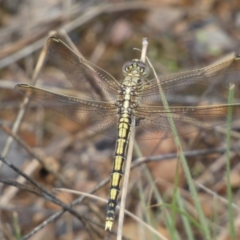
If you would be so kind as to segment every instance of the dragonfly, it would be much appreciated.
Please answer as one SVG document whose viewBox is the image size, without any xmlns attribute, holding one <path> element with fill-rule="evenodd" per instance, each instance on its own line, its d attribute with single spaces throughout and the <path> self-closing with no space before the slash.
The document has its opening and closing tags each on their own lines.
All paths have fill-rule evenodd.
<svg viewBox="0 0 240 240">
<path fill-rule="evenodd" d="M 132 119 L 135 118 L 136 138 L 140 140 L 175 137 L 169 122 L 169 113 L 174 121 L 180 135 L 187 134 L 205 128 L 209 128 L 226 123 L 228 110 L 231 106 L 233 119 L 239 118 L 240 112 L 240 103 L 227 104 L 226 98 L 228 94 L 229 84 L 235 84 L 238 90 L 240 81 L 240 54 L 231 54 L 222 60 L 200 69 L 148 79 L 149 68 L 143 61 L 135 59 L 125 63 L 122 68 L 123 76 L 122 80 L 116 80 L 112 75 L 81 57 L 57 37 L 50 37 L 47 41 L 47 57 L 66 77 L 70 81 L 74 88 L 82 93 L 81 97 L 64 95 L 26 84 L 19 84 L 15 87 L 17 91 L 23 94 L 29 94 L 32 99 L 41 104 L 62 114 L 92 131 L 103 134 L 116 139 L 116 143 L 106 216 L 105 229 L 111 231 L 114 220 L 118 194 L 120 190 L 120 183 L 123 173 L 123 168 L 131 132 Z M 159 88 L 163 90 L 165 98 L 169 105 L 167 110 L 163 103 Z"/>
</svg>

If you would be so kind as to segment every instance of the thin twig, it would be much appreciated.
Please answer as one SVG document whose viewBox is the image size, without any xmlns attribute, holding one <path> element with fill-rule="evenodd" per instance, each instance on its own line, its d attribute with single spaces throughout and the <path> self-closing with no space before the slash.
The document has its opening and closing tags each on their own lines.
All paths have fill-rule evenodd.
<svg viewBox="0 0 240 240">
<path fill-rule="evenodd" d="M 128 189 L 128 184 L 130 173 L 131 167 L 132 155 L 135 137 L 135 118 L 133 115 L 132 120 L 131 129 L 131 133 L 129 139 L 129 143 L 126 162 L 125 168 L 124 179 L 123 183 L 121 199 L 119 215 L 118 228 L 117 240 L 121 240 L 122 238 L 123 227 L 124 217 L 125 206 Z"/>
<path fill-rule="evenodd" d="M 176 153 L 168 153 L 170 154 L 157 155 L 155 156 L 143 157 L 136 159 L 137 160 L 132 163 L 132 168 L 134 168 L 144 163 L 153 162 L 163 161 L 169 159 L 173 159 L 178 157 L 178 154 Z M 184 152 L 185 157 L 194 157 L 204 155 L 212 154 L 217 153 L 222 154 L 226 152 L 226 148 L 224 147 L 216 147 L 218 148 L 206 149 L 201 149 L 197 150 L 185 151 Z M 231 150 L 236 150 L 240 148 L 238 147 L 234 148 L 231 148 Z"/>
<path fill-rule="evenodd" d="M 147 38 L 143 38 L 142 43 L 141 59 L 141 61 L 145 63 L 146 59 L 146 56 L 148 44 Z"/>
<path fill-rule="evenodd" d="M 221 196 L 215 192 L 208 188 L 202 184 L 197 182 L 198 181 L 194 181 L 194 182 L 196 185 L 196 186 L 200 188 L 207 193 L 217 199 L 221 202 L 225 204 L 226 205 L 230 204 L 229 203 L 229 200 Z M 231 205 L 233 209 L 239 212 L 240 212 L 240 208 L 236 203 L 232 202 Z"/>
<path fill-rule="evenodd" d="M 29 101 L 29 97 L 25 96 L 20 106 L 20 108 L 17 116 L 14 122 L 12 129 L 12 133 L 15 134 L 18 130 L 23 117 L 26 109 L 26 107 Z M 37 64 L 34 70 L 31 82 L 34 85 L 40 73 L 45 61 L 46 57 L 46 47 L 44 47 L 41 52 L 37 62 Z M 4 157 L 6 157 L 8 153 L 13 142 L 13 137 L 11 136 L 9 136 L 4 147 L 1 155 Z M 7 192 L 11 192 L 11 197 L 13 197 L 15 191 L 15 193 L 16 193 L 18 189 L 17 188 L 9 187 L 8 188 L 4 190 L 4 192 L 9 191 Z M 19 181 L 20 182 L 25 180 L 19 177 L 18 179 Z M 0 162 L 0 170 L 2 166 L 2 162 Z M 33 165 L 36 166 L 36 164 Z M 1 188 L 0 190 L 1 193 Z"/>
<path fill-rule="evenodd" d="M 72 20 L 72 21 L 68 22 L 62 26 L 60 27 L 63 28 L 67 32 L 73 31 L 75 29 L 85 24 L 98 16 L 103 13 L 109 13 L 122 11 L 132 9 L 150 9 L 156 7 L 157 3 L 146 2 L 132 1 L 134 2 L 124 3 L 126 2 L 120 3 L 110 3 L 99 5 L 97 5 L 83 10 L 85 10 L 82 14 L 78 14 L 79 17 Z M 0 60 L 0 69 L 9 65 L 19 60 L 40 49 L 44 46 L 45 40 L 45 36 L 37 41 L 18 51 Z"/>
<path fill-rule="evenodd" d="M 129 216 L 147 228 L 147 229 L 155 234 L 161 239 L 166 240 L 168 239 L 166 238 L 162 235 L 155 229 L 151 226 L 146 223 L 142 220 L 130 212 L 128 210 L 124 209 L 124 212 Z M 55 188 L 54 190 L 60 191 L 67 192 L 79 195 L 83 195 L 83 196 L 87 197 L 100 201 L 104 203 L 106 203 L 109 201 L 100 197 L 95 196 L 95 195 L 79 191 L 72 190 L 61 188 Z M 122 207 L 118 205 L 117 204 L 117 209 L 119 209 Z"/>
<path fill-rule="evenodd" d="M 84 223 L 86 223 L 85 222 L 81 215 L 80 215 L 70 206 L 64 203 L 57 198 L 48 191 L 38 183 L 30 177 L 23 172 L 17 167 L 12 163 L 10 162 L 0 155 L 0 160 L 23 177 L 28 180 L 31 184 L 37 188 L 43 193 L 43 197 L 47 200 L 51 201 L 60 206 L 66 211 L 66 210 L 73 214 L 76 217 L 81 221 Z"/>
<path fill-rule="evenodd" d="M 45 155 L 44 157 L 42 152 L 42 156 L 35 151 L 25 142 L 16 134 L 11 131 L 12 130 L 7 127 L 8 126 L 2 125 L 0 122 L 0 126 L 2 129 L 3 130 L 17 141 L 20 145 L 26 149 L 28 153 L 32 155 L 36 160 L 38 160 L 47 171 L 55 176 L 62 184 L 66 185 L 66 182 L 63 176 L 57 172 L 48 165 L 45 160 Z"/>
<path fill-rule="evenodd" d="M 41 52 L 35 69 L 34 70 L 33 76 L 31 82 L 32 85 L 34 85 L 40 73 L 45 61 L 46 55 L 47 54 L 46 47 L 44 47 Z M 25 112 L 25 109 L 29 101 L 29 97 L 25 97 L 22 103 L 19 111 L 15 121 L 12 128 L 12 132 L 15 134 L 18 130 L 19 126 Z M 4 147 L 2 152 L 2 156 L 5 157 L 7 154 L 13 141 L 13 139 L 12 137 L 8 137 L 7 141 Z M 1 168 L 1 163 L 0 166 Z"/>
<path fill-rule="evenodd" d="M 26 184 L 23 184 L 16 181 L 11 180 L 7 180 L 3 179 L 0 178 L 0 182 L 4 184 L 13 186 L 19 189 L 27 191 L 39 196 L 43 196 L 41 191 L 38 189 L 33 187 Z"/>
<path fill-rule="evenodd" d="M 43 228 L 48 224 L 52 222 L 61 216 L 67 210 L 63 209 L 50 216 L 47 220 L 44 221 L 36 227 L 30 232 L 23 237 L 22 240 L 26 240 L 28 239 Z M 93 193 L 100 189 L 100 188 L 104 186 L 109 182 L 110 178 L 110 176 L 102 181 L 89 192 L 89 193 Z M 70 207 L 72 207 L 82 202 L 85 198 L 84 196 L 81 197 L 73 201 L 69 206 Z"/>
</svg>

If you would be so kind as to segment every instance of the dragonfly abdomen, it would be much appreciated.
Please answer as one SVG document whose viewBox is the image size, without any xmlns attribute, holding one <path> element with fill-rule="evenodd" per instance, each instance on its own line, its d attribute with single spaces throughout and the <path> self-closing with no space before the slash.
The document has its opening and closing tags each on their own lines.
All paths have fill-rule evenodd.
<svg viewBox="0 0 240 240">
<path fill-rule="evenodd" d="M 121 114 L 118 123 L 118 136 L 116 144 L 115 154 L 112 173 L 111 176 L 111 183 L 109 193 L 109 202 L 108 200 L 106 219 L 105 230 L 111 230 L 115 216 L 115 212 L 117 203 L 117 200 L 118 194 L 120 190 L 120 183 L 122 176 L 122 172 L 124 160 L 126 159 L 126 152 L 128 144 L 129 135 L 130 135 L 131 120 L 131 116 L 129 114 L 123 113 L 125 114 Z"/>
</svg>

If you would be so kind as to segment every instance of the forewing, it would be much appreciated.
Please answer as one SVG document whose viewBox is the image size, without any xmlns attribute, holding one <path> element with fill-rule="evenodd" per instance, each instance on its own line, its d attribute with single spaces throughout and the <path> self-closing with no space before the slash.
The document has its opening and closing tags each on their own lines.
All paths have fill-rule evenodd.
<svg viewBox="0 0 240 240">
<path fill-rule="evenodd" d="M 139 97 L 141 97 L 141 104 L 162 105 L 161 97 L 159 93 L 159 85 L 163 90 L 166 98 L 169 104 L 174 106 L 195 105 L 206 102 L 211 103 L 218 101 L 226 102 L 227 93 L 229 88 L 230 83 L 236 84 L 236 93 L 240 88 L 240 60 L 239 56 L 235 54 L 232 54 L 227 56 L 223 59 L 207 67 L 197 70 L 190 71 L 161 77 L 157 80 L 156 79 L 149 81 L 149 84 L 144 87 L 139 93 Z"/>
<path fill-rule="evenodd" d="M 116 133 L 117 115 L 115 107 L 113 104 L 101 102 L 84 100 L 51 92 L 38 88 L 25 84 L 18 84 L 15 88 L 19 93 L 25 94 L 25 93 L 29 94 L 30 98 L 39 103 L 47 107 L 64 115 L 82 126 L 87 128 L 92 131 L 99 133 L 102 133 L 106 135 L 114 138 L 116 137 Z"/>
<path fill-rule="evenodd" d="M 50 37 L 47 42 L 48 56 L 49 61 L 60 70 L 62 71 L 75 88 L 79 90 L 89 99 L 93 99 L 103 101 L 112 100 L 116 99 L 117 95 L 117 90 L 119 89 L 119 85 L 116 80 L 110 74 L 81 57 L 76 54 L 75 52 L 59 39 L 55 37 Z"/>
<path fill-rule="evenodd" d="M 190 106 L 182 107 L 170 107 L 168 111 L 161 107 L 142 106 L 138 108 L 135 112 L 136 117 L 138 126 L 136 127 L 137 137 L 139 140 L 152 139 L 164 138 L 175 137 L 170 124 L 170 119 L 172 116 L 179 135 L 185 135 L 190 133 L 195 132 L 201 129 L 212 128 L 219 125 L 227 123 L 227 118 L 229 106 L 227 105 L 209 105 L 211 106 L 189 107 Z M 231 106 L 233 111 L 232 114 L 233 119 L 236 119 L 240 117 L 240 104 L 234 104 Z"/>
</svg>

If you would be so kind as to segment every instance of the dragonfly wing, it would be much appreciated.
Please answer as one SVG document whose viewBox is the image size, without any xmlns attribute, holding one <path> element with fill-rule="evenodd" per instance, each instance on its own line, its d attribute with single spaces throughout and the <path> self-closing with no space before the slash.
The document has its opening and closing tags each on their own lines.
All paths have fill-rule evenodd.
<svg viewBox="0 0 240 240">
<path fill-rule="evenodd" d="M 144 88 L 139 92 L 139 95 L 143 104 L 158 105 L 162 105 L 161 98 L 159 92 L 159 86 L 163 89 L 165 96 L 167 100 L 170 105 L 178 106 L 191 105 L 197 105 L 200 103 L 212 103 L 218 101 L 226 101 L 227 96 L 230 83 L 236 84 L 236 92 L 240 85 L 240 58 L 237 54 L 232 54 L 227 56 L 223 59 L 213 64 L 201 69 L 175 74 L 159 77 L 158 82 L 157 79 L 149 81 L 148 85 L 146 84 Z"/>
<path fill-rule="evenodd" d="M 229 106 L 227 105 L 208 105 L 210 106 L 188 107 L 190 106 L 182 107 L 170 107 L 168 111 L 162 107 L 142 106 L 136 109 L 135 113 L 137 121 L 137 125 L 136 129 L 137 133 L 137 137 L 139 140 L 152 139 L 164 138 L 175 137 L 170 124 L 170 120 L 172 116 L 179 135 L 185 135 L 194 132 L 198 131 L 200 129 L 212 128 L 219 125 L 227 123 L 227 118 Z M 232 116 L 234 120 L 240 117 L 240 104 L 233 104 L 232 106 L 233 114 Z"/>
<path fill-rule="evenodd" d="M 56 67 L 63 72 L 68 79 L 76 89 L 80 90 L 87 98 L 94 99 L 101 101 L 113 100 L 116 99 L 117 93 L 118 88 L 119 90 L 119 85 L 115 78 L 108 73 L 102 69 L 96 66 L 85 59 L 79 56 L 69 47 L 59 39 L 55 37 L 50 37 L 47 42 L 48 56 L 48 60 Z"/>
<path fill-rule="evenodd" d="M 77 98 L 51 92 L 38 88 L 25 84 L 19 84 L 14 88 L 19 92 L 23 94 L 28 93 L 33 100 L 47 107 L 64 115 L 82 126 L 87 128 L 92 131 L 105 134 L 106 135 L 115 138 L 116 136 L 116 127 L 118 116 L 114 104 L 94 101 L 85 100 Z"/>
</svg>

